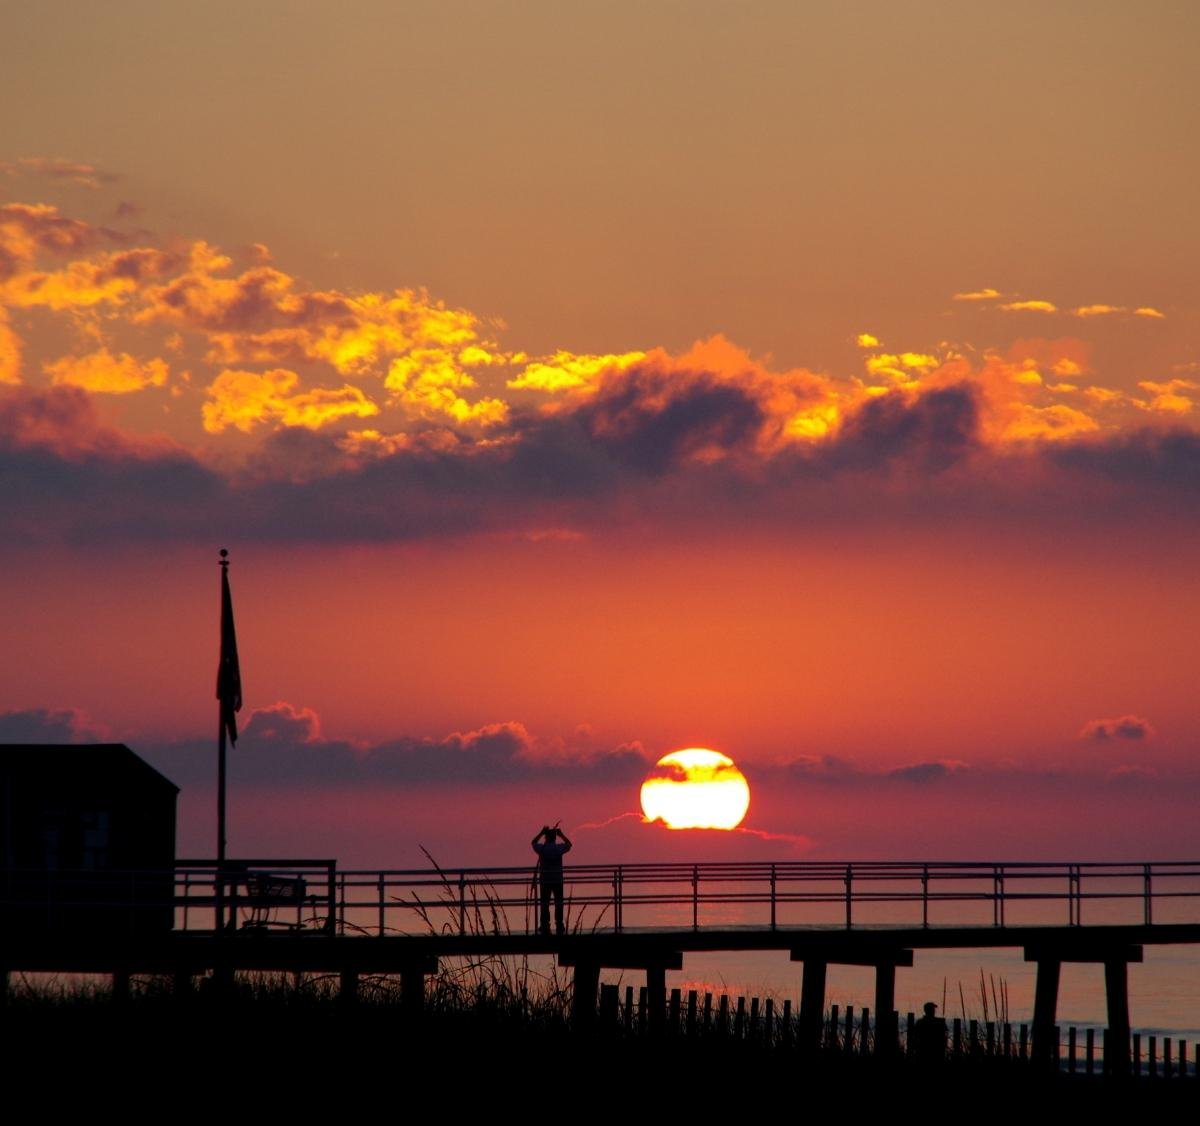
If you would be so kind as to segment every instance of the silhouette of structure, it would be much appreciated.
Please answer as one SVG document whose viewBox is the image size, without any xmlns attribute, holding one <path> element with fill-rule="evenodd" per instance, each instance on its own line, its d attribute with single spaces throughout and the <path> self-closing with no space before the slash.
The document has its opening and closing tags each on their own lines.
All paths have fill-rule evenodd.
<svg viewBox="0 0 1200 1126">
<path fill-rule="evenodd" d="M 175 924 L 173 908 L 177 787 L 124 745 L 0 745 L 0 853 L 5 891 L 2 920 L 5 933 L 71 929 L 89 935 L 107 932 L 136 934 L 169 932 Z"/>
</svg>

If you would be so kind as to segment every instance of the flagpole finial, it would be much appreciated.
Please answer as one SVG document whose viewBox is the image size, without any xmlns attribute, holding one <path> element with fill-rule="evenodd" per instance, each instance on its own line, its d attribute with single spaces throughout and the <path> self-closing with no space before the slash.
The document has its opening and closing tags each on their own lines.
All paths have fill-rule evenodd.
<svg viewBox="0 0 1200 1126">
<path fill-rule="evenodd" d="M 220 566 L 227 569 L 229 565 L 229 558 L 228 560 L 229 553 L 227 549 L 221 548 L 219 551 L 220 560 L 219 561 Z"/>
</svg>

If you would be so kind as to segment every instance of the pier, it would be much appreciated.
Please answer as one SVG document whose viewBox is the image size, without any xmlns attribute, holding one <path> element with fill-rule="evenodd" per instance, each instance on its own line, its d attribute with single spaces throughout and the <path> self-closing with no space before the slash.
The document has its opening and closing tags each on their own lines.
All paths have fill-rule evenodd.
<svg viewBox="0 0 1200 1126">
<path fill-rule="evenodd" d="M 645 974 L 647 1024 L 653 1030 L 669 1018 L 666 971 L 680 970 L 693 952 L 781 951 L 798 964 L 800 1001 L 796 1024 L 798 1042 L 815 1048 L 824 1034 L 827 968 L 840 963 L 874 968 L 875 1044 L 884 1051 L 897 1042 L 896 974 L 913 965 L 914 951 L 1016 947 L 1037 967 L 1032 1034 L 1032 1057 L 1049 1060 L 1057 1054 L 1057 1007 L 1060 970 L 1065 962 L 1092 963 L 1104 976 L 1107 1004 L 1106 1067 L 1127 1070 L 1132 1056 L 1127 965 L 1141 961 L 1146 945 L 1200 943 L 1200 862 L 1042 863 L 826 862 L 574 865 L 566 868 L 567 933 L 537 934 L 539 887 L 531 868 L 434 868 L 414 870 L 342 870 L 330 859 L 247 858 L 227 861 L 179 860 L 172 871 L 105 872 L 103 898 L 81 901 L 88 872 L 40 872 L 36 883 L 6 872 L 1 970 L 111 974 L 118 993 L 135 973 L 169 975 L 182 989 L 201 973 L 228 980 L 236 970 L 338 974 L 345 997 L 353 1001 L 361 974 L 399 975 L 407 1010 L 420 1010 L 426 980 L 444 958 L 530 955 L 550 957 L 573 974 L 572 1021 L 583 1029 L 597 1022 L 600 971 L 617 968 Z M 171 926 L 146 926 L 146 919 L 163 921 L 167 908 Z M 163 886 L 174 888 L 168 904 L 160 901 Z"/>
</svg>

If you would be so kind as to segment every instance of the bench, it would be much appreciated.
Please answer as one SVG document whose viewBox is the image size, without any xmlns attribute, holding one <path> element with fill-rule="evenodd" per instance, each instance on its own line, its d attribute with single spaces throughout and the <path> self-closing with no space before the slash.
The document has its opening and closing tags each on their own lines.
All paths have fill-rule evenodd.
<svg viewBox="0 0 1200 1126">
<path fill-rule="evenodd" d="M 283 877 L 265 873 L 248 873 L 245 879 L 245 888 L 249 914 L 241 929 L 264 930 L 275 927 L 291 930 L 302 930 L 304 925 L 300 917 L 302 907 L 306 900 L 307 887 L 304 877 Z M 279 908 L 295 908 L 296 914 L 295 922 L 282 921 L 277 918 Z"/>
</svg>

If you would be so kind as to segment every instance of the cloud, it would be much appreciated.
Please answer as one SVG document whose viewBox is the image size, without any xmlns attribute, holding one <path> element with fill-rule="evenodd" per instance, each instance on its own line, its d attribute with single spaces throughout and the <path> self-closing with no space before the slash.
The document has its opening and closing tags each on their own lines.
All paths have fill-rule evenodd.
<svg viewBox="0 0 1200 1126">
<path fill-rule="evenodd" d="M 582 784 L 634 783 L 642 778 L 651 763 L 638 743 L 625 744 L 609 749 L 596 749 L 589 739 L 544 741 L 535 737 L 518 721 L 499 722 L 438 737 L 405 737 L 374 743 L 358 743 L 326 736 L 315 710 L 281 701 L 252 711 L 243 723 L 236 769 L 239 778 L 248 781 L 269 781 L 280 786 L 332 782 L 365 785 L 402 782 L 413 785 L 458 784 L 487 784 L 538 779 L 560 779 Z M 159 750 L 156 755 L 177 774 L 188 775 L 191 742 Z"/>
<path fill-rule="evenodd" d="M 1141 306 L 1133 309 L 1133 315 L 1140 317 L 1152 319 L 1165 319 L 1166 315 L 1156 308 L 1147 306 Z"/>
<path fill-rule="evenodd" d="M 73 184 L 95 190 L 120 178 L 117 174 L 104 171 L 90 163 L 41 156 L 21 157 L 16 161 L 0 162 L 0 174 L 15 177 L 24 175 L 41 177 L 49 180 Z"/>
<path fill-rule="evenodd" d="M 1054 303 L 1044 300 L 1034 299 L 1018 301 L 1001 305 L 1000 308 L 1005 311 L 1021 311 L 1045 313 L 1054 313 L 1058 311 L 1057 307 Z"/>
<path fill-rule="evenodd" d="M 867 349 L 878 347 L 880 343 L 879 339 L 871 333 L 864 332 L 857 335 L 856 339 L 856 343 L 859 348 Z"/>
<path fill-rule="evenodd" d="M 105 347 L 81 357 L 67 356 L 43 365 L 43 370 L 50 376 L 54 384 L 76 386 L 94 393 L 125 394 L 142 390 L 149 387 L 160 387 L 166 384 L 169 370 L 166 362 L 158 357 L 141 363 L 127 352 L 114 357 Z"/>
<path fill-rule="evenodd" d="M 35 708 L 23 710 L 0 712 L 0 743 L 58 744 L 81 743 L 104 741 L 105 735 L 82 710 L 75 708 Z"/>
<path fill-rule="evenodd" d="M 62 216 L 57 207 L 45 204 L 8 203 L 0 206 L 0 281 L 11 276 L 33 261 L 42 253 L 60 256 L 80 251 L 93 245 L 103 236 L 97 229 L 82 221 Z"/>
<path fill-rule="evenodd" d="M 1080 731 L 1080 739 L 1095 743 L 1107 743 L 1116 741 L 1137 742 L 1148 740 L 1154 737 L 1156 731 L 1147 719 L 1130 714 L 1114 718 L 1090 720 Z"/>
<path fill-rule="evenodd" d="M 347 384 L 340 388 L 317 388 L 304 392 L 297 391 L 299 376 L 294 372 L 284 369 L 273 369 L 262 373 L 237 370 L 222 371 L 207 389 L 208 400 L 203 406 L 203 424 L 205 431 L 216 434 L 232 426 L 246 433 L 262 424 L 273 423 L 283 426 L 317 429 L 333 421 L 347 417 L 364 418 L 379 414 L 379 408 L 358 388 Z"/>
<path fill-rule="evenodd" d="M 1148 392 L 1152 397 L 1148 405 L 1150 410 L 1179 415 L 1191 413 L 1196 401 L 1193 396 L 1182 394 L 1186 391 L 1200 391 L 1200 381 L 1177 378 L 1165 382 L 1141 381 L 1137 384 L 1141 389 Z"/>
<path fill-rule="evenodd" d="M 1112 315 L 1127 311 L 1123 307 L 1104 304 L 1093 304 L 1091 305 L 1077 307 L 1074 311 L 1074 315 L 1083 318 Z"/>
<path fill-rule="evenodd" d="M 998 290 L 989 287 L 979 290 L 955 293 L 951 299 L 962 302 L 969 302 L 990 301 L 998 299 L 1003 296 Z"/>
<path fill-rule="evenodd" d="M 937 782 L 968 770 L 970 765 L 960 760 L 945 759 L 911 764 L 895 768 L 886 772 L 889 778 L 920 785 Z"/>
<path fill-rule="evenodd" d="M 16 385 L 21 383 L 21 340 L 12 328 L 9 313 L 0 305 L 0 384 Z"/>
</svg>

